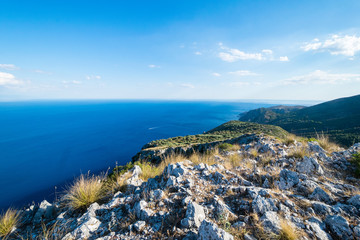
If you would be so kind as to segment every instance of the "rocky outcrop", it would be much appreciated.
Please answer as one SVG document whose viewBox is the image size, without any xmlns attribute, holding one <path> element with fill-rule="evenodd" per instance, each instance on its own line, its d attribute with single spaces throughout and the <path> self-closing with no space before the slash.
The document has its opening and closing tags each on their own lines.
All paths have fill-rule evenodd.
<svg viewBox="0 0 360 240">
<path fill-rule="evenodd" d="M 294 159 L 286 156 L 294 146 L 288 146 L 274 139 L 255 135 L 247 135 L 231 141 L 240 145 L 238 150 L 220 151 L 202 158 L 195 163 L 188 160 L 168 164 L 159 175 L 146 181 L 141 180 L 142 169 L 136 166 L 123 175 L 128 176 L 126 183 L 129 187 L 120 192 L 109 195 L 100 202 L 91 204 L 85 211 L 76 211 L 66 207 L 62 201 L 51 204 L 45 201 L 38 206 L 32 206 L 22 212 L 20 217 L 21 223 L 10 238 L 17 239 L 26 238 L 30 233 L 34 236 L 41 236 L 44 227 L 48 229 L 56 228 L 51 234 L 57 239 L 98 239 L 102 240 L 125 239 L 220 239 L 224 240 L 241 239 L 262 239 L 271 238 L 278 239 L 283 232 L 285 222 L 287 231 L 291 231 L 301 239 L 333 240 L 338 239 L 360 239 L 360 209 L 359 180 L 351 176 L 353 166 L 347 162 L 360 144 L 349 149 L 330 154 L 316 144 L 294 142 L 298 146 L 306 147 L 310 153 L 308 157 Z"/>
</svg>

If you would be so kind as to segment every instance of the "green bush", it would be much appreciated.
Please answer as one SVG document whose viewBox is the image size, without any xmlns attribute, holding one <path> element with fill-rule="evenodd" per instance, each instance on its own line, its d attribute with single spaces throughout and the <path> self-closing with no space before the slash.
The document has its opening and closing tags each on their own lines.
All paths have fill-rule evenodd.
<svg viewBox="0 0 360 240">
<path fill-rule="evenodd" d="M 353 163 L 356 169 L 355 170 L 355 175 L 358 177 L 360 177 L 360 153 L 355 153 L 357 154 L 353 154 L 351 161 L 351 163 Z"/>
<path fill-rule="evenodd" d="M 220 145 L 218 146 L 220 150 L 227 151 L 231 150 L 235 147 L 231 144 L 227 143 L 220 143 L 222 144 L 218 144 Z"/>
</svg>

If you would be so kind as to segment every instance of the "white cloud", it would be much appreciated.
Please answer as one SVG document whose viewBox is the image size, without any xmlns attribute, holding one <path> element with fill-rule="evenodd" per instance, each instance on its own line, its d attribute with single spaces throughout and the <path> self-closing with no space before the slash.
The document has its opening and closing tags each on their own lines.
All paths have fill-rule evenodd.
<svg viewBox="0 0 360 240">
<path fill-rule="evenodd" d="M 2 72 L 0 72 L 0 86 L 9 85 L 18 85 L 22 83 L 22 81 L 17 80 L 13 74 Z"/>
<path fill-rule="evenodd" d="M 246 53 L 237 49 L 229 49 L 224 48 L 224 50 L 226 49 L 227 52 L 220 52 L 218 56 L 224 61 L 230 62 L 234 62 L 238 60 L 264 60 L 263 55 L 260 53 Z"/>
<path fill-rule="evenodd" d="M 62 81 L 62 83 L 67 84 L 74 84 L 79 85 L 77 84 L 82 84 L 82 81 L 72 80 L 74 81 Z"/>
<path fill-rule="evenodd" d="M 195 86 L 191 84 L 187 83 L 182 83 L 184 84 L 180 84 L 181 87 L 193 89 L 195 88 Z"/>
<path fill-rule="evenodd" d="M 281 56 L 279 59 L 279 61 L 285 62 L 289 61 L 289 58 L 286 56 Z"/>
<path fill-rule="evenodd" d="M 100 80 L 101 78 L 101 76 L 99 75 L 87 75 L 86 78 L 88 80 L 95 80 L 93 79 L 97 80 Z"/>
<path fill-rule="evenodd" d="M 307 74 L 286 79 L 282 81 L 282 84 L 287 85 L 296 85 L 300 84 L 304 85 L 309 84 L 339 84 L 353 82 L 360 82 L 360 74 L 334 74 L 319 70 L 317 70 L 308 74 Z"/>
<path fill-rule="evenodd" d="M 269 55 L 273 54 L 273 51 L 269 49 L 265 49 L 261 51 L 265 54 L 269 54 Z"/>
<path fill-rule="evenodd" d="M 331 53 L 329 54 L 336 55 L 343 55 L 351 57 L 355 55 L 356 53 L 360 51 L 360 38 L 355 35 L 352 36 L 348 35 L 343 36 L 335 35 L 331 35 L 329 38 L 324 41 L 323 42 L 316 38 L 313 41 L 309 43 L 305 43 L 305 45 L 301 47 L 305 51 L 327 51 Z"/>
<path fill-rule="evenodd" d="M 222 75 L 219 73 L 214 72 L 214 73 L 211 74 L 216 77 L 220 77 Z"/>
<path fill-rule="evenodd" d="M 19 68 L 13 64 L 0 64 L 0 69 L 11 70 L 18 70 Z"/>
<path fill-rule="evenodd" d="M 273 51 L 270 49 L 264 49 L 260 52 L 256 53 L 249 53 L 233 48 L 229 48 L 225 46 L 224 46 L 222 42 L 218 43 L 219 47 L 221 50 L 218 56 L 221 60 L 228 62 L 234 62 L 240 60 L 255 60 L 262 61 L 260 60 L 276 61 L 288 61 L 288 57 L 280 57 L 279 59 L 275 59 Z"/>
<path fill-rule="evenodd" d="M 229 72 L 229 74 L 230 74 L 242 77 L 245 76 L 255 76 L 259 74 L 246 70 L 238 70 L 240 71 Z"/>
<path fill-rule="evenodd" d="M 152 64 L 148 65 L 149 68 L 160 68 L 160 66 Z"/>
<path fill-rule="evenodd" d="M 47 72 L 42 70 L 34 70 L 35 73 L 44 74 L 46 74 L 51 75 L 52 73 L 51 72 Z"/>
<path fill-rule="evenodd" d="M 202 55 L 202 53 L 198 51 L 193 54 L 197 55 Z"/>
<path fill-rule="evenodd" d="M 239 87 L 248 86 L 252 84 L 250 82 L 236 81 L 238 82 L 233 82 L 229 83 L 229 86 L 232 87 Z"/>
</svg>

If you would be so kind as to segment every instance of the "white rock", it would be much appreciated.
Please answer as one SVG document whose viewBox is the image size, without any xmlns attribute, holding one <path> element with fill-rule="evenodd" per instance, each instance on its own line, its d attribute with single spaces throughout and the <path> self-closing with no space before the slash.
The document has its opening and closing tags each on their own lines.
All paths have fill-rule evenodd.
<svg viewBox="0 0 360 240">
<path fill-rule="evenodd" d="M 201 240 L 233 240 L 234 238 L 233 236 L 217 226 L 216 224 L 206 220 L 203 220 L 199 229 L 198 238 L 196 239 Z"/>
<path fill-rule="evenodd" d="M 189 202 L 187 209 L 185 218 L 181 220 L 181 223 L 183 227 L 187 228 L 192 227 L 199 228 L 201 224 L 201 222 L 205 219 L 205 215 L 203 207 L 198 204 L 194 202 Z"/>
</svg>

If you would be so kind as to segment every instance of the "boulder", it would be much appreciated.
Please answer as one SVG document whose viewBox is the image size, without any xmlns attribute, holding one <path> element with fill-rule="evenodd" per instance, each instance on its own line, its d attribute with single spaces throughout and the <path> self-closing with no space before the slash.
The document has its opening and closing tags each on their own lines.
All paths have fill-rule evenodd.
<svg viewBox="0 0 360 240">
<path fill-rule="evenodd" d="M 330 230 L 331 232 L 334 236 L 336 238 L 344 240 L 349 240 L 353 239 L 353 236 L 352 231 L 346 219 L 339 215 L 331 215 L 327 217 L 326 216 L 325 222 L 327 226 Z"/>
<path fill-rule="evenodd" d="M 182 162 L 178 162 L 180 163 L 170 164 L 164 169 L 164 176 L 168 178 L 171 176 L 178 177 L 184 175 L 186 171 L 186 169 Z"/>
<path fill-rule="evenodd" d="M 331 236 L 327 233 L 326 233 L 323 225 L 320 220 L 317 219 L 313 217 L 307 220 L 306 221 L 306 222 L 316 238 L 316 239 L 321 240 L 332 240 Z"/>
<path fill-rule="evenodd" d="M 147 208 L 147 202 L 143 200 L 142 200 L 138 202 L 134 205 L 134 211 L 137 218 L 142 220 L 146 220 L 151 216 L 154 214 L 152 210 Z"/>
<path fill-rule="evenodd" d="M 131 186 L 135 186 L 135 187 L 139 186 L 144 182 L 139 178 L 142 172 L 141 168 L 137 165 L 136 165 L 129 171 L 131 172 L 131 176 L 130 178 L 126 180 L 126 183 Z"/>
<path fill-rule="evenodd" d="M 267 211 L 260 219 L 264 228 L 265 231 L 267 232 L 271 232 L 277 234 L 279 234 L 281 228 L 280 225 L 280 220 L 276 212 L 272 211 Z"/>
<path fill-rule="evenodd" d="M 308 197 L 311 199 L 327 203 L 331 204 L 335 200 L 332 197 L 321 188 L 320 187 L 316 187 L 312 194 Z"/>
<path fill-rule="evenodd" d="M 297 163 L 296 166 L 296 171 L 301 172 L 299 173 L 309 174 L 314 173 L 322 175 L 324 172 L 321 166 L 315 158 L 305 156 L 302 161 Z"/>
<path fill-rule="evenodd" d="M 279 188 L 282 190 L 287 190 L 295 186 L 299 183 L 299 178 L 297 173 L 287 169 L 283 169 L 282 171 L 281 169 L 280 175 Z"/>
<path fill-rule="evenodd" d="M 185 218 L 181 220 L 181 225 L 185 228 L 189 228 L 193 227 L 198 228 L 200 227 L 201 223 L 205 218 L 204 208 L 195 202 L 190 201 L 188 204 Z"/>
<path fill-rule="evenodd" d="M 70 233 L 66 234 L 64 238 L 61 239 L 63 240 L 82 239 L 88 239 L 92 234 L 94 232 L 98 229 L 101 223 L 98 219 L 94 217 L 90 217 L 76 228 L 75 230 Z"/>
<path fill-rule="evenodd" d="M 233 236 L 217 226 L 216 224 L 206 220 L 203 220 L 199 229 L 198 238 L 196 239 L 201 240 L 233 240 L 234 238 Z"/>
<path fill-rule="evenodd" d="M 265 198 L 260 195 L 258 195 L 253 201 L 252 203 L 252 207 L 254 212 L 261 215 L 269 211 L 278 211 L 278 209 L 275 204 L 275 200 L 271 198 Z"/>
<path fill-rule="evenodd" d="M 33 222 L 35 223 L 33 224 L 37 224 L 43 221 L 44 220 L 49 220 L 53 218 L 56 212 L 56 207 L 45 200 L 43 200 L 40 204 L 40 205 L 34 216 Z"/>
<path fill-rule="evenodd" d="M 214 200 L 215 211 L 218 218 L 221 217 L 225 218 L 226 219 L 230 218 L 232 219 L 236 219 L 237 217 L 235 213 L 234 214 L 230 207 L 226 204 L 217 196 L 216 197 L 215 195 Z"/>
<path fill-rule="evenodd" d="M 356 195 L 352 197 L 346 202 L 349 204 L 354 206 L 360 210 L 360 195 Z"/>
</svg>

